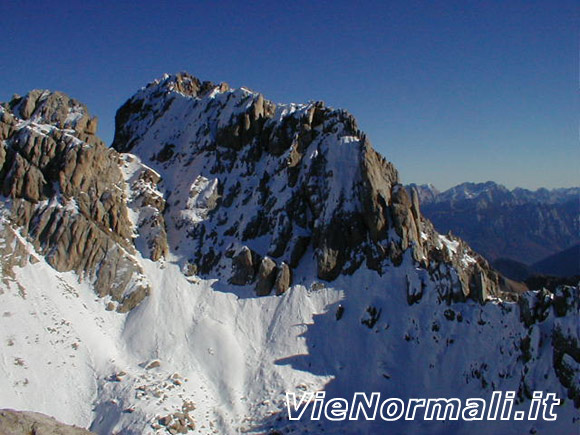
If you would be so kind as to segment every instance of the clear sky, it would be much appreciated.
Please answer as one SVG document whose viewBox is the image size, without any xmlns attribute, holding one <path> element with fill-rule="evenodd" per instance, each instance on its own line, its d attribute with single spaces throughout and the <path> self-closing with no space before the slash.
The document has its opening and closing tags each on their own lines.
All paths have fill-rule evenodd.
<svg viewBox="0 0 580 435">
<path fill-rule="evenodd" d="M 322 1 L 193 1 L 173 2 L 151 1 L 53 1 L 1 0 L 0 9 L 1 46 L 0 51 L 0 102 L 38 87 L 63 91 L 87 104 L 100 119 L 99 133 L 109 144 L 113 137 L 115 110 L 140 87 L 167 72 L 187 71 L 203 80 L 224 81 L 235 87 L 247 86 L 278 102 L 325 101 L 329 106 L 345 108 L 355 115 L 375 147 L 398 167 L 404 182 L 431 183 L 442 189 L 464 181 L 497 181 L 509 187 L 558 187 L 580 185 L 579 105 L 578 80 L 579 4 L 577 0 L 425 1 Z"/>
</svg>

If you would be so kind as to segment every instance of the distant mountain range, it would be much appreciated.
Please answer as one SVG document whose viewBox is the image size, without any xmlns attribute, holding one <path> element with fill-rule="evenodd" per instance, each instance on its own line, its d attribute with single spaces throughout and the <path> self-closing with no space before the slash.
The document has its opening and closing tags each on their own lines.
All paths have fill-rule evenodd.
<svg viewBox="0 0 580 435">
<path fill-rule="evenodd" d="M 577 210 L 568 205 L 565 192 L 547 196 L 563 198 L 534 203 L 526 192 L 513 193 L 499 186 L 459 188 L 440 203 L 434 190 L 419 188 L 408 194 L 393 164 L 376 152 L 352 115 L 319 102 L 303 104 L 276 103 L 246 88 L 235 89 L 181 73 L 156 79 L 140 89 L 117 110 L 115 140 L 109 148 L 97 135 L 97 122 L 84 104 L 60 92 L 34 90 L 0 105 L 0 433 L 74 433 L 42 415 L 8 411 L 3 408 L 39 412 L 98 434 L 333 433 L 576 433 L 580 401 L 580 341 L 578 334 L 579 287 L 560 286 L 552 291 L 528 291 L 500 274 L 462 239 L 440 233 L 421 212 L 418 191 L 433 198 L 423 201 L 428 214 L 440 207 L 439 227 L 462 235 L 460 221 L 471 223 L 475 242 L 488 249 L 500 240 L 496 254 L 537 250 L 533 262 L 566 246 L 577 233 Z M 562 397 L 556 421 L 430 421 L 427 411 L 419 410 L 422 421 L 363 419 L 314 418 L 320 391 L 327 399 L 353 397 L 361 391 L 368 397 L 449 397 L 452 402 L 494 397 L 494 391 L 514 392 L 513 413 L 527 413 L 536 390 Z M 304 418 L 290 418 L 287 392 L 304 398 Z M 500 236 L 510 229 L 507 241 Z"/>
<path fill-rule="evenodd" d="M 422 212 L 432 221 L 438 231 L 445 233 L 450 232 L 464 239 L 479 252 L 493 262 L 496 267 L 509 276 L 506 270 L 510 270 L 520 277 L 535 272 L 560 276 L 573 272 L 579 274 L 580 264 L 580 253 L 576 245 L 580 242 L 580 187 L 548 190 L 544 188 L 535 191 L 519 188 L 511 190 L 502 185 L 490 181 L 485 183 L 463 183 L 442 192 L 438 191 L 433 185 L 408 185 L 410 190 L 416 189 L 420 199 Z M 509 263 L 510 269 L 504 269 Z M 521 269 L 515 273 L 515 268 Z"/>
<path fill-rule="evenodd" d="M 542 275 L 561 277 L 574 277 L 580 275 L 580 244 L 577 244 L 572 247 L 557 253 L 531 265 L 527 265 L 518 261 L 506 258 L 500 258 L 492 262 L 493 266 L 507 276 L 518 281 L 526 281 L 535 276 Z M 533 286 L 530 288 L 537 288 Z"/>
</svg>

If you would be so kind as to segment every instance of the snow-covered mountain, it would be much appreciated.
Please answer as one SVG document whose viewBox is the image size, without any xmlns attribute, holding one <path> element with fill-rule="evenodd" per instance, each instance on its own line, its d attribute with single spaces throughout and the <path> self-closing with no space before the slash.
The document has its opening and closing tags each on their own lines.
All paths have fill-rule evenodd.
<svg viewBox="0 0 580 435">
<path fill-rule="evenodd" d="M 349 113 L 317 103 L 277 105 L 252 91 L 204 82 L 184 73 L 158 79 L 137 92 L 117 112 L 114 146 L 108 149 L 96 136 L 96 122 L 82 104 L 58 92 L 34 91 L 0 106 L 0 180 L 2 187 L 0 362 L 0 407 L 41 412 L 100 433 L 171 433 L 196 429 L 202 433 L 326 432 L 375 433 L 379 430 L 520 433 L 524 430 L 574 430 L 579 404 L 578 288 L 520 294 L 461 239 L 440 235 L 421 213 L 417 191 L 406 193 L 392 164 L 376 153 Z M 551 392 L 563 399 L 556 421 L 441 422 L 288 420 L 285 394 L 320 391 L 331 397 L 351 397 L 355 391 L 379 392 L 386 397 L 489 397 L 494 390 L 517 392 L 516 409 L 528 409 L 533 390 Z"/>
<path fill-rule="evenodd" d="M 504 186 L 490 181 L 485 183 L 464 183 L 441 192 L 429 185 L 408 185 L 408 189 L 417 189 L 424 215 L 431 220 L 438 230 L 445 233 L 451 231 L 468 242 L 472 247 L 491 261 L 499 259 L 511 259 L 529 265 L 569 248 L 580 241 L 580 188 L 540 189 L 533 191 L 517 188 L 510 191 Z"/>
<path fill-rule="evenodd" d="M 416 185 L 418 184 L 410 184 L 407 188 L 415 188 L 418 192 L 422 205 L 433 203 L 450 202 L 458 202 L 467 200 L 484 199 L 504 204 L 514 204 L 518 203 L 531 202 L 539 204 L 555 204 L 564 203 L 574 200 L 578 201 L 580 194 L 580 187 L 562 188 L 551 189 L 541 188 L 534 191 L 522 188 L 516 188 L 511 190 L 500 184 L 490 181 L 482 183 L 465 182 L 450 188 L 442 192 L 437 189 L 434 185 L 430 184 Z"/>
</svg>

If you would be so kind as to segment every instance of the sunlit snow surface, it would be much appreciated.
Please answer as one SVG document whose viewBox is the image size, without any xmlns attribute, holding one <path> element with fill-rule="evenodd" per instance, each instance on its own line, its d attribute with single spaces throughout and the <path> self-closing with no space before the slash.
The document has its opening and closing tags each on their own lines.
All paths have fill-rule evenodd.
<svg viewBox="0 0 580 435">
<path fill-rule="evenodd" d="M 429 289 L 419 304 L 408 307 L 404 290 L 406 273 L 411 266 L 408 259 L 379 280 L 375 272 L 360 271 L 350 278 L 341 278 L 328 287 L 303 281 L 282 296 L 255 298 L 250 288 L 223 289 L 215 282 L 185 277 L 170 260 L 160 263 L 141 260 L 155 291 L 129 316 L 105 310 L 105 302 L 97 299 L 91 289 L 72 273 L 57 273 L 40 258 L 24 267 L 14 267 L 15 277 L 2 283 L 0 329 L 0 406 L 44 412 L 68 423 L 89 426 L 98 433 L 153 433 L 151 425 L 159 417 L 180 409 L 184 401 L 194 401 L 197 429 L 205 433 L 262 432 L 274 427 L 316 432 L 321 429 L 315 421 L 288 422 L 285 415 L 284 393 L 326 389 L 328 397 L 351 397 L 355 391 L 381 392 L 382 397 L 478 397 L 489 398 L 492 390 L 518 390 L 523 366 L 517 359 L 519 339 L 526 335 L 516 304 L 452 304 L 457 317 L 451 321 L 443 315 L 448 306 L 438 303 L 435 289 Z M 376 422 L 322 423 L 327 431 L 374 433 L 380 425 L 400 431 L 415 430 L 464 433 L 473 429 L 484 432 L 520 433 L 524 430 L 555 427 L 570 433 L 578 427 L 571 422 L 578 414 L 569 401 L 557 409 L 558 422 L 504 422 L 488 428 L 472 423 L 394 423 Z M 551 318 L 533 327 L 531 343 L 537 387 L 566 398 L 551 366 L 550 342 L 544 336 L 554 322 L 564 322 L 562 328 L 577 328 L 577 319 Z M 370 329 L 362 323 L 369 305 L 381 309 L 379 321 Z M 339 303 L 345 307 L 343 318 L 336 320 L 335 314 Z M 146 369 L 148 363 L 159 360 L 159 367 Z M 484 373 L 479 379 L 473 372 Z"/>
<path fill-rule="evenodd" d="M 425 270 L 416 269 L 408 251 L 400 267 L 389 267 L 382 276 L 363 267 L 351 276 L 342 276 L 330 284 L 316 281 L 314 252 L 308 250 L 294 273 L 294 285 L 282 296 L 256 297 L 252 286 L 232 287 L 223 280 L 207 280 L 183 275 L 184 262 L 199 248 L 184 236 L 190 227 L 206 220 L 208 203 L 218 184 L 211 172 L 216 156 L 198 150 L 210 143 L 212 130 L 228 123 L 232 115 L 243 111 L 259 97 L 246 89 L 212 93 L 204 105 L 186 96 L 173 97 L 169 112 L 154 122 L 155 105 L 136 128 L 142 139 L 136 150 L 142 159 L 124 154 L 122 169 L 126 177 L 129 214 L 135 228 L 136 259 L 144 270 L 144 279 L 151 284 L 151 295 L 128 315 L 105 310 L 109 300 L 97 298 L 89 281 L 71 272 L 57 273 L 20 235 L 6 247 L 6 236 L 14 231 L 3 220 L 0 241 L 2 273 L 0 283 L 0 407 L 43 412 L 62 421 L 88 427 L 100 434 L 166 433 L 165 428 L 155 429 L 159 418 L 181 410 L 185 402 L 196 405 L 191 413 L 199 433 L 267 432 L 272 428 L 295 433 L 462 433 L 528 433 L 532 428 L 541 433 L 577 433 L 579 414 L 569 399 L 557 409 L 558 421 L 476 423 L 456 422 L 310 422 L 307 414 L 301 422 L 288 421 L 284 401 L 286 391 L 298 394 L 325 389 L 328 398 L 351 398 L 354 392 L 380 392 L 383 398 L 490 398 L 492 391 L 520 390 L 524 371 L 528 389 L 555 393 L 564 400 L 567 394 L 554 373 L 551 336 L 555 323 L 568 335 L 578 338 L 578 315 L 559 319 L 553 315 L 528 329 L 522 324 L 517 304 L 490 302 L 483 306 L 471 301 L 447 306 Z M 171 255 L 157 264 L 141 256 L 154 229 L 144 224 L 156 210 L 132 203 L 139 190 L 164 197 L 172 208 L 165 214 Z M 356 138 L 337 134 L 335 140 L 314 141 L 305 152 L 305 166 L 323 152 L 332 167 L 352 168 L 359 155 L 352 146 Z M 346 210 L 355 203 L 350 187 L 355 173 L 342 173 L 332 179 L 322 220 L 329 218 L 339 205 Z M 277 201 L 271 213 L 278 213 L 288 200 L 287 179 L 273 177 L 269 186 Z M 242 152 L 231 171 L 220 182 L 227 193 L 248 169 Z M 151 159 L 155 144 L 174 143 L 177 160 L 165 165 Z M 246 206 L 220 212 L 225 217 L 244 223 L 260 198 L 252 196 Z M 164 178 L 159 187 L 138 183 L 138 173 L 149 165 Z M 280 172 L 280 159 L 265 155 L 253 170 L 273 174 Z M 307 105 L 278 105 L 273 120 L 307 111 Z M 415 287 L 427 283 L 419 303 L 407 305 L 407 284 Z M 255 251 L 267 252 L 272 234 L 246 242 Z M 521 360 L 521 340 L 530 336 L 530 362 Z M 455 254 L 459 243 L 440 235 L 441 246 Z M 247 176 L 243 193 L 255 191 L 260 180 Z M 26 260 L 10 269 L 7 264 L 17 253 Z M 222 250 L 235 240 L 221 235 Z M 370 328 L 369 312 L 381 313 Z M 462 259 L 466 266 L 475 260 L 466 253 Z M 345 311 L 339 321 L 336 314 L 340 304 Z M 515 409 L 528 410 L 528 400 Z M 53 128 L 32 123 L 30 128 Z"/>
</svg>

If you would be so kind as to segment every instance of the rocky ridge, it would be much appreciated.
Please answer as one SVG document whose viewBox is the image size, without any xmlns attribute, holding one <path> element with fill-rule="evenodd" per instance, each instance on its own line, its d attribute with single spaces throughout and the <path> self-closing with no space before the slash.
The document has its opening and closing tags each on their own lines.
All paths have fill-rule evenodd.
<svg viewBox="0 0 580 435">
<path fill-rule="evenodd" d="M 113 147 L 120 152 L 131 152 L 160 174 L 163 196 L 167 204 L 165 216 L 169 250 L 180 253 L 187 263 L 183 267 L 205 276 L 218 276 L 236 285 L 255 284 L 256 294 L 282 293 L 290 286 L 292 273 L 304 259 L 315 261 L 317 277 L 331 282 L 341 274 L 350 274 L 363 265 L 381 274 L 401 263 L 404 253 L 409 251 L 417 265 L 428 271 L 431 279 L 442 282 L 441 293 L 457 301 L 469 296 L 481 301 L 504 294 L 509 288 L 484 260 L 458 239 L 438 235 L 421 213 L 417 192 L 408 193 L 400 184 L 396 168 L 373 149 L 365 134 L 358 129 L 355 119 L 345 111 L 332 109 L 319 102 L 300 105 L 278 105 L 245 88 L 234 90 L 224 83 L 216 85 L 182 73 L 152 82 L 127 101 L 118 111 Z M 416 301 L 422 290 L 409 288 L 410 301 Z"/>
<path fill-rule="evenodd" d="M 278 105 L 247 89 L 231 90 L 227 84 L 214 85 L 184 73 L 154 81 L 125 103 L 118 111 L 113 149 L 107 148 L 95 134 L 97 121 L 82 104 L 59 92 L 35 91 L 1 105 L 1 178 L 3 194 L 10 199 L 11 219 L 58 271 L 74 270 L 95 280 L 95 291 L 102 297 L 111 297 L 120 312 L 133 308 L 151 291 L 133 255 L 138 254 L 156 261 L 182 248 L 185 234 L 188 247 L 179 253 L 185 274 L 216 275 L 235 285 L 254 284 L 257 295 L 282 294 L 291 286 L 293 273 L 306 253 L 313 258 L 319 279 L 331 281 L 341 274 L 350 274 L 363 265 L 382 274 L 391 266 L 400 264 L 406 250 L 433 279 L 445 283 L 440 286 L 443 297 L 458 301 L 470 296 L 481 301 L 502 295 L 509 298 L 509 284 L 490 268 L 486 261 L 458 239 L 438 235 L 420 212 L 418 192 L 402 189 L 396 169 L 374 150 L 349 113 L 326 107 L 321 101 L 302 105 Z M 419 300 L 422 290 L 409 285 L 409 303 Z"/>
<path fill-rule="evenodd" d="M 108 297 L 117 304 L 118 310 L 125 312 L 137 305 L 149 292 L 149 288 L 134 257 L 133 226 L 129 219 L 124 191 L 125 182 L 120 167 L 121 161 L 118 153 L 108 147 L 95 135 L 98 119 L 92 118 L 84 105 L 62 93 L 35 90 L 23 97 L 15 96 L 11 101 L 0 106 L 0 181 L 6 207 L 10 212 L 10 221 L 27 237 L 54 268 L 60 271 L 73 270 L 93 281 L 95 290 L 101 297 Z"/>
<path fill-rule="evenodd" d="M 0 319 L 0 405 L 40 411 L 100 433 L 262 433 L 272 430 L 317 433 L 327 431 L 381 433 L 387 428 L 379 422 L 295 422 L 285 419 L 286 391 L 327 391 L 327 397 L 350 397 L 354 391 L 379 391 L 387 397 L 484 397 L 496 390 L 517 392 L 514 409 L 526 410 L 533 390 L 551 391 L 563 399 L 556 428 L 567 433 L 577 424 L 579 363 L 577 287 L 561 287 L 552 292 L 528 292 L 516 299 L 507 282 L 458 237 L 438 234 L 421 212 L 420 192 L 404 189 L 393 166 L 374 151 L 350 114 L 315 102 L 302 105 L 275 104 L 247 89 L 200 81 L 186 74 L 166 76 L 142 89 L 118 111 L 114 149 L 107 149 L 96 137 L 86 108 L 63 94 L 37 91 L 2 105 L 2 186 L 8 186 L 2 199 L 0 251 L 2 315 Z M 553 422 L 451 422 L 451 432 L 504 433 L 541 432 L 555 427 Z M 389 422 L 389 431 L 408 432 L 408 422 Z"/>
</svg>

